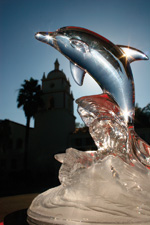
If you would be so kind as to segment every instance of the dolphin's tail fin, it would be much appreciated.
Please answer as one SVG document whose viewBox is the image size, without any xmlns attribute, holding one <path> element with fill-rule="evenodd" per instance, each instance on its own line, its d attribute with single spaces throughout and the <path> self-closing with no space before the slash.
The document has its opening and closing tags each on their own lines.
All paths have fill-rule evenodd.
<svg viewBox="0 0 150 225">
<path fill-rule="evenodd" d="M 130 63 L 135 61 L 138 60 L 147 60 L 149 59 L 147 55 L 141 51 L 135 48 L 128 46 L 121 45 L 117 45 L 120 49 L 121 47 L 121 49 L 127 58 Z"/>
</svg>

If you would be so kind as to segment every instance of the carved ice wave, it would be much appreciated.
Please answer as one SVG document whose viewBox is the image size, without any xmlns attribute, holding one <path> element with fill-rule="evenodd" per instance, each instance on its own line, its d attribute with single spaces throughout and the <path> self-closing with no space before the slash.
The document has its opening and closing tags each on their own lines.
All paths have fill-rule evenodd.
<svg viewBox="0 0 150 225">
<path fill-rule="evenodd" d="M 137 135 L 134 129 L 133 124 L 129 126 L 124 118 L 122 110 L 120 108 L 112 98 L 109 94 L 103 94 L 101 95 L 88 96 L 77 99 L 76 101 L 78 104 L 78 111 L 82 119 L 89 128 L 89 131 L 97 147 L 99 152 L 104 156 L 111 154 L 116 155 L 120 157 L 129 164 L 134 164 L 135 161 L 138 160 L 146 166 L 150 168 L 150 146 Z"/>
<path fill-rule="evenodd" d="M 146 222 L 150 221 L 150 187 L 149 183 L 150 177 L 150 171 L 140 163 L 137 161 L 133 167 L 124 162 L 118 157 L 112 156 L 110 155 L 101 160 L 97 152 L 83 152 L 70 148 L 66 152 L 63 156 L 63 162 L 60 170 L 59 177 L 62 184 L 54 189 L 51 189 L 40 195 L 33 201 L 28 212 L 31 218 L 47 222 L 49 224 L 56 222 L 66 224 L 64 221 L 76 221 L 79 225 L 81 221 L 90 224 L 96 223 L 97 224 L 107 223 L 118 224 L 127 224 L 131 223 L 136 224 L 142 222 Z M 56 159 L 60 159 L 60 155 L 56 155 Z"/>
</svg>

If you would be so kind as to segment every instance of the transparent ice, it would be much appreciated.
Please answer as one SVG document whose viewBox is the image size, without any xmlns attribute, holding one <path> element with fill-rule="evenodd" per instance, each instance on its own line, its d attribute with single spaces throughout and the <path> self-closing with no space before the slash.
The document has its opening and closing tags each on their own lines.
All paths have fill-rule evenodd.
<svg viewBox="0 0 150 225">
<path fill-rule="evenodd" d="M 129 64 L 135 60 L 148 59 L 146 55 L 137 49 L 120 46 L 115 45 L 103 37 L 88 30 L 75 27 L 67 27 L 59 29 L 55 32 L 38 32 L 35 37 L 41 41 L 50 45 L 55 48 L 68 58 L 71 62 L 71 70 L 75 80 L 80 85 L 82 85 L 85 73 L 89 73 L 100 85 L 104 93 L 100 95 L 82 97 L 76 100 L 78 107 L 78 111 L 85 124 L 89 127 L 89 131 L 97 147 L 97 150 L 84 152 L 73 148 L 66 149 L 66 153 L 55 155 L 56 160 L 62 163 L 59 172 L 60 185 L 37 196 L 33 201 L 28 211 L 28 220 L 29 224 L 46 225 L 54 224 L 67 225 L 112 225 L 122 224 L 131 225 L 146 225 L 150 224 L 150 146 L 136 134 L 133 123 L 134 119 L 134 83 L 130 66 Z"/>
<path fill-rule="evenodd" d="M 67 149 L 65 153 L 55 155 L 55 158 L 62 163 L 59 173 L 59 178 L 61 185 L 53 189 L 51 189 L 40 195 L 34 200 L 28 211 L 30 224 L 77 224 L 142 224 L 147 224 L 150 220 L 150 170 L 139 161 L 133 150 L 133 144 L 140 149 L 140 142 L 135 136 L 133 128 L 128 128 L 125 120 L 119 113 L 119 108 L 108 95 L 98 95 L 96 96 L 83 97 L 77 100 L 79 113 L 84 121 L 89 127 L 90 133 L 98 147 L 98 151 L 88 151 L 84 152 L 71 148 Z M 146 149 L 143 148 L 143 154 L 146 158 Z"/>
</svg>

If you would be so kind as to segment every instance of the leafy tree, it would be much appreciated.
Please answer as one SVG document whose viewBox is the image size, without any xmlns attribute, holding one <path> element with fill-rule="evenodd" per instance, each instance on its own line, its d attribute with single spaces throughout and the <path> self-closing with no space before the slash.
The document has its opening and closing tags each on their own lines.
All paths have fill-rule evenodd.
<svg viewBox="0 0 150 225">
<path fill-rule="evenodd" d="M 143 113 L 145 113 L 149 118 L 150 120 L 150 103 L 148 104 L 142 109 Z"/>
<path fill-rule="evenodd" d="M 143 108 L 138 107 L 138 104 L 136 104 L 135 109 L 135 127 L 138 128 L 143 128 L 150 127 L 150 102 L 148 105 Z"/>
<path fill-rule="evenodd" d="M 30 78 L 30 80 L 24 80 L 24 83 L 22 84 L 18 94 L 17 101 L 18 104 L 17 105 L 18 108 L 22 107 L 24 111 L 27 120 L 26 124 L 25 143 L 24 162 L 24 168 L 26 171 L 27 167 L 28 151 L 29 136 L 29 132 L 30 124 L 31 117 L 34 117 L 38 110 L 38 108 L 43 106 L 43 101 L 41 97 L 42 93 L 40 85 L 38 85 L 38 80 L 34 80 L 33 78 Z"/>
</svg>

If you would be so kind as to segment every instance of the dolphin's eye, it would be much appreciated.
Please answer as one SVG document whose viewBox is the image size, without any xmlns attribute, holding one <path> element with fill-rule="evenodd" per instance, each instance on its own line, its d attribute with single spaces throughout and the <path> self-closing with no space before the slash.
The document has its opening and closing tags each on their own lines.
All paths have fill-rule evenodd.
<svg viewBox="0 0 150 225">
<path fill-rule="evenodd" d="M 84 53 L 89 51 L 89 46 L 84 42 L 80 40 L 73 38 L 71 40 L 70 38 L 70 43 L 72 47 L 77 49 L 78 50 L 83 52 Z"/>
</svg>

